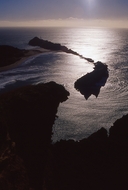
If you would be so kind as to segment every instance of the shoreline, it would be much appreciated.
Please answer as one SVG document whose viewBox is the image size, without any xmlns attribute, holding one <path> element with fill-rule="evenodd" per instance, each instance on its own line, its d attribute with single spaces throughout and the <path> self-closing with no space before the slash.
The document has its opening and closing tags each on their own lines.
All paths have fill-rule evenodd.
<svg viewBox="0 0 128 190">
<path fill-rule="evenodd" d="M 38 48 L 34 49 L 28 50 L 28 52 L 23 55 L 25 56 L 22 57 L 17 61 L 12 64 L 2 67 L 0 67 L 0 72 L 6 71 L 14 68 L 18 66 L 25 61 L 30 58 L 34 56 L 42 54 L 48 52 L 50 52 L 50 50 L 45 49 L 41 48 Z"/>
</svg>

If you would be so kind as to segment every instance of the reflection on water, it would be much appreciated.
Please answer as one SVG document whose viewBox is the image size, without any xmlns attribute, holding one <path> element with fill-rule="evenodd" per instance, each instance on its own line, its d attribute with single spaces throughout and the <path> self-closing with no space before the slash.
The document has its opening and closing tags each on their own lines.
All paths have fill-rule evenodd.
<svg viewBox="0 0 128 190">
<path fill-rule="evenodd" d="M 115 31 L 107 29 L 96 28 L 98 29 L 90 28 L 86 29 L 80 29 L 82 30 L 76 29 L 70 29 L 73 35 L 72 36 L 70 39 L 70 42 L 67 47 L 69 46 L 69 48 L 70 48 L 84 56 L 92 58 L 95 62 L 97 61 L 101 61 L 107 63 L 108 61 L 108 56 L 110 56 L 110 53 L 112 49 L 116 49 L 117 47 L 116 41 L 117 43 L 117 41 Z"/>
<path fill-rule="evenodd" d="M 84 97 L 79 92 L 75 90 L 74 85 L 75 81 L 93 70 L 94 65 L 77 56 L 64 53 L 46 53 L 27 61 L 17 68 L 12 70 L 0 73 L 0 89 L 7 88 L 13 88 L 13 86 L 30 83 L 35 84 L 42 82 L 54 81 L 58 83 L 63 84 L 70 93 L 70 98 L 59 106 L 58 113 L 59 118 L 57 119 L 53 128 L 54 133 L 52 138 L 54 142 L 61 139 L 73 139 L 78 140 L 86 137 L 101 127 L 109 128 L 115 120 L 119 118 L 128 111 L 128 74 L 127 76 L 128 68 L 128 38 L 127 40 L 128 30 L 91 29 L 70 29 L 46 29 L 39 29 L 29 29 L 19 32 L 10 32 L 10 35 L 17 33 L 12 39 L 13 44 L 19 44 L 25 47 L 25 43 L 35 36 L 38 36 L 53 42 L 62 44 L 84 56 L 92 58 L 95 62 L 100 61 L 107 64 L 109 69 L 109 77 L 104 87 L 100 92 L 97 99 L 92 95 L 86 102 Z M 19 43 L 16 37 L 18 35 Z M 0 40 L 5 39 L 1 37 Z"/>
</svg>

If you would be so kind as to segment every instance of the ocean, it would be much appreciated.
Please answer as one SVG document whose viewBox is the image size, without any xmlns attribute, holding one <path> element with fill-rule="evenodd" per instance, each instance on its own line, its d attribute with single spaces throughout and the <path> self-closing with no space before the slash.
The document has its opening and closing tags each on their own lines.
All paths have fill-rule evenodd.
<svg viewBox="0 0 128 190">
<path fill-rule="evenodd" d="M 117 119 L 128 113 L 128 39 L 128 29 L 86 28 L 47 28 L 0 28 L 0 45 L 11 45 L 18 48 L 32 49 L 32 47 L 28 45 L 29 40 L 36 36 L 43 39 L 64 45 L 73 50 L 86 57 L 92 58 L 95 62 L 100 61 L 108 65 L 109 73 L 109 77 L 105 85 L 100 90 L 100 92 L 97 98 L 92 94 L 87 101 L 74 87 L 74 82 L 82 76 L 92 71 L 94 66 L 93 63 L 90 63 L 83 59 L 75 55 L 63 53 L 64 52 L 48 52 L 29 58 L 16 68 L 6 71 L 0 72 L 0 92 L 28 84 L 36 84 L 44 82 L 54 81 L 65 86 L 65 87 L 70 93 L 69 99 L 65 102 L 61 103 L 58 109 L 58 116 L 53 127 L 53 133 L 52 137 L 53 143 L 62 139 L 72 139 L 78 141 L 88 136 L 102 127 L 106 128 L 109 132 L 109 129 Z"/>
</svg>

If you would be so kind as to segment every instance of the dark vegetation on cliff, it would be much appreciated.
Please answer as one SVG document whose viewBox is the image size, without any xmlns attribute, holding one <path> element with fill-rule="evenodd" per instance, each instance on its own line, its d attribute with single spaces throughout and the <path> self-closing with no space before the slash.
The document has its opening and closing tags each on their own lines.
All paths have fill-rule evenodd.
<svg viewBox="0 0 128 190">
<path fill-rule="evenodd" d="M 0 67 L 2 67 L 10 65 L 21 59 L 27 51 L 28 50 L 20 49 L 10 46 L 6 45 L 0 45 Z"/>
<path fill-rule="evenodd" d="M 58 142 L 55 144 L 51 144 L 52 127 L 56 117 L 57 110 L 59 103 L 65 101 L 70 93 L 66 91 L 63 86 L 59 85 L 54 82 L 44 84 L 40 84 L 35 86 L 28 86 L 0 95 L 0 189 L 3 190 L 76 190 L 82 190 L 86 189 L 91 190 L 97 189 L 102 190 L 107 190 L 109 189 L 118 190 L 126 189 L 128 185 L 128 179 L 127 181 L 128 171 L 128 115 L 124 116 L 120 119 L 116 121 L 109 131 L 109 136 L 107 133 L 106 129 L 102 128 L 91 136 L 78 142 L 71 140 Z"/>
</svg>

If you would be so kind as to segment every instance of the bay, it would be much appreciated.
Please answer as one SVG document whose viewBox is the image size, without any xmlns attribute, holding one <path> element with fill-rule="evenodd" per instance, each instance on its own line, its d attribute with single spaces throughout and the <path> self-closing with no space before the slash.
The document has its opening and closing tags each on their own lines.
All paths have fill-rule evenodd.
<svg viewBox="0 0 128 190">
<path fill-rule="evenodd" d="M 28 45 L 29 40 L 36 36 L 56 43 L 60 43 L 86 57 L 90 57 L 95 61 L 101 61 L 107 64 L 109 69 L 109 77 L 105 86 L 101 88 L 100 94 L 97 98 L 92 95 L 87 101 L 74 87 L 74 82 L 83 75 L 92 71 L 94 65 L 74 55 L 58 52 L 49 52 L 33 57 L 22 63 L 19 67 L 6 71 L 0 73 L 0 91 L 7 90 L 28 84 L 36 84 L 44 82 L 54 81 L 65 86 L 66 89 L 70 92 L 70 96 L 68 100 L 60 105 L 58 111 L 58 118 L 55 122 L 53 129 L 53 133 L 52 140 L 55 142 L 61 139 L 69 139 L 80 140 L 88 136 L 102 127 L 104 127 L 108 130 L 116 119 L 117 119 L 128 113 L 128 61 L 128 30 L 126 29 L 91 28 L 0 28 L 0 45 L 11 45 L 15 47 L 29 49 L 34 48 Z"/>
</svg>

